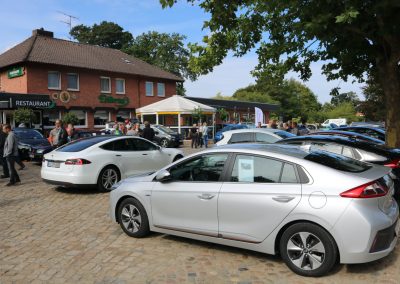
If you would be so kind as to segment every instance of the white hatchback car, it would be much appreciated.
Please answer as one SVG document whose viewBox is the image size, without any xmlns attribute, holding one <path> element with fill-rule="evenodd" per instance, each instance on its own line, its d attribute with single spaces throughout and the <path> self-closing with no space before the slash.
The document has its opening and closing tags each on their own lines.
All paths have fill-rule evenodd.
<svg viewBox="0 0 400 284">
<path fill-rule="evenodd" d="M 53 184 L 65 186 L 76 186 L 97 185 L 98 189 L 102 191 L 106 191 L 110 190 L 112 186 L 120 180 L 135 174 L 158 170 L 166 165 L 185 156 L 181 150 L 162 148 L 155 144 L 145 139 L 139 137 L 125 136 L 96 136 L 82 139 L 69 143 L 45 155 L 42 163 L 41 176 L 44 181 Z"/>
<path fill-rule="evenodd" d="M 307 276 L 320 276 L 328 273 L 337 261 L 341 263 L 362 263 L 380 259 L 394 250 L 398 237 L 400 224 L 398 207 L 393 198 L 393 182 L 389 176 L 390 168 L 365 163 L 342 156 L 321 151 L 306 151 L 294 146 L 280 145 L 248 145 L 216 147 L 180 160 L 156 172 L 130 178 L 116 184 L 110 195 L 110 214 L 112 219 L 118 223 L 126 234 L 133 237 L 143 237 L 152 231 L 180 236 L 272 254 L 280 254 L 288 266 L 296 273 Z"/>
<path fill-rule="evenodd" d="M 295 135 L 286 131 L 278 129 L 266 128 L 252 128 L 250 129 L 242 129 L 227 131 L 223 133 L 223 138 L 214 145 L 219 146 L 228 144 L 249 143 L 274 143 L 280 140 L 288 138 L 295 137 Z"/>
</svg>

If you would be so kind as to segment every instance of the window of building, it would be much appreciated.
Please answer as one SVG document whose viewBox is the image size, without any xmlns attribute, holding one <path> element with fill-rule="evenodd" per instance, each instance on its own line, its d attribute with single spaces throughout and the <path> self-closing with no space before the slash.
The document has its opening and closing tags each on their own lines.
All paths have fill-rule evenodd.
<svg viewBox="0 0 400 284">
<path fill-rule="evenodd" d="M 104 127 L 109 120 L 109 113 L 108 111 L 100 110 L 96 110 L 94 114 L 94 126 L 97 127 Z"/>
<path fill-rule="evenodd" d="M 87 127 L 87 112 L 82 110 L 71 110 L 70 113 L 72 113 L 76 115 L 79 121 L 79 122 L 74 126 L 78 128 L 81 127 Z"/>
<path fill-rule="evenodd" d="M 100 77 L 100 81 L 101 93 L 111 93 L 111 82 L 109 77 Z"/>
<path fill-rule="evenodd" d="M 56 120 L 61 118 L 60 116 L 60 112 L 58 111 L 54 111 L 44 110 L 43 113 L 43 117 L 42 121 L 43 123 L 43 127 L 46 129 L 54 128 Z"/>
<path fill-rule="evenodd" d="M 68 73 L 67 76 L 67 89 L 70 90 L 75 91 L 79 91 L 79 75 L 75 73 Z"/>
<path fill-rule="evenodd" d="M 48 74 L 48 89 L 53 89 L 60 90 L 61 88 L 61 79 L 60 72 L 56 71 L 49 71 Z"/>
<path fill-rule="evenodd" d="M 125 111 L 121 110 L 117 112 L 116 116 L 116 120 L 119 122 L 123 122 L 127 119 L 130 119 L 131 118 L 130 111 Z"/>
<path fill-rule="evenodd" d="M 153 93 L 153 82 L 146 82 L 145 85 L 146 92 L 146 96 L 151 96 L 155 95 Z"/>
<path fill-rule="evenodd" d="M 116 79 L 116 93 L 119 94 L 125 94 L 125 79 Z"/>
<path fill-rule="evenodd" d="M 163 83 L 157 83 L 157 96 L 161 97 L 165 97 L 165 84 Z"/>
</svg>

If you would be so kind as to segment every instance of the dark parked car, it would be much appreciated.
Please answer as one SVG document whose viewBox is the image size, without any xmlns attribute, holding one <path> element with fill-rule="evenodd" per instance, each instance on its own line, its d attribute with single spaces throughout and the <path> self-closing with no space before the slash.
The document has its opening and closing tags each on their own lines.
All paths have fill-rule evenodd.
<svg viewBox="0 0 400 284">
<path fill-rule="evenodd" d="M 384 144 L 385 142 L 379 139 L 366 135 L 361 134 L 356 132 L 347 131 L 335 130 L 328 130 L 324 131 L 317 131 L 312 133 L 312 135 L 333 135 L 351 138 L 351 139 L 356 140 L 369 142 L 379 144 Z M 336 128 L 339 129 L 341 128 Z"/>
<path fill-rule="evenodd" d="M 400 203 L 400 149 L 390 148 L 383 144 L 379 144 L 357 140 L 340 136 L 316 135 L 311 135 L 307 136 L 301 136 L 280 140 L 275 143 L 284 144 L 304 146 L 310 147 L 311 150 L 316 149 L 343 155 L 358 160 L 383 165 L 392 168 L 392 171 L 396 189 L 395 196 L 396 200 Z"/>
<path fill-rule="evenodd" d="M 100 131 L 96 131 L 80 130 L 76 130 L 75 134 L 74 135 L 74 140 L 84 138 L 90 137 L 94 136 L 105 135 L 105 133 Z"/>
<path fill-rule="evenodd" d="M 14 128 L 14 132 L 18 140 L 18 147 L 20 156 L 22 160 L 26 160 L 30 159 L 35 160 L 42 160 L 43 155 L 53 150 L 53 148 L 47 139 L 38 131 L 34 129 L 26 128 Z"/>
<path fill-rule="evenodd" d="M 155 142 L 162 147 L 166 148 L 169 147 L 179 147 L 179 145 L 183 143 L 183 136 L 177 132 L 176 132 L 169 128 L 162 125 L 151 125 L 155 132 Z M 144 126 L 140 127 L 143 129 Z"/>
<path fill-rule="evenodd" d="M 223 138 L 223 132 L 233 130 L 249 128 L 249 126 L 244 124 L 226 124 L 221 130 L 217 131 L 215 135 L 214 140 L 215 143 L 219 141 Z"/>
<path fill-rule="evenodd" d="M 376 127 L 362 126 L 351 126 L 347 127 L 339 127 L 332 130 L 347 131 L 354 132 L 369 136 L 380 140 L 385 141 L 385 134 L 386 134 L 384 129 Z"/>
</svg>

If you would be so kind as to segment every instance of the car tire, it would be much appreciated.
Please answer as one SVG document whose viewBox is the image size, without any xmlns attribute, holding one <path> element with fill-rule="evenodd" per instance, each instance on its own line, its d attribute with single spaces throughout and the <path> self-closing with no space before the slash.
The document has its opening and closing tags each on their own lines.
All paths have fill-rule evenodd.
<svg viewBox="0 0 400 284">
<path fill-rule="evenodd" d="M 108 192 L 112 190 L 112 186 L 119 181 L 120 181 L 121 177 L 120 173 L 117 167 L 113 166 L 106 166 L 100 173 L 98 178 L 97 185 L 98 190 L 104 192 Z"/>
<path fill-rule="evenodd" d="M 165 139 L 161 139 L 160 142 L 160 146 L 164 148 L 167 148 L 169 145 L 169 141 L 168 140 L 164 138 Z"/>
<path fill-rule="evenodd" d="M 287 228 L 283 233 L 279 245 L 281 257 L 292 271 L 302 276 L 317 277 L 325 275 L 332 269 L 336 262 L 338 255 L 338 250 L 335 241 L 329 233 L 319 226 L 311 223 L 296 223 Z"/>
<path fill-rule="evenodd" d="M 123 200 L 120 204 L 118 208 L 117 215 L 119 223 L 122 229 L 128 236 L 137 238 L 141 238 L 146 236 L 150 233 L 148 217 L 146 211 L 141 203 L 137 200 L 133 198 L 128 198 Z"/>
</svg>

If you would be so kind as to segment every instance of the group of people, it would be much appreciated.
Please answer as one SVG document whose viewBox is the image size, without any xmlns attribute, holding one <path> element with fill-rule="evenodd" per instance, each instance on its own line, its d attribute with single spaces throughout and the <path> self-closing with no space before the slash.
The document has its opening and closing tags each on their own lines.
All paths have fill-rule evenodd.
<svg viewBox="0 0 400 284">
<path fill-rule="evenodd" d="M 278 124 L 278 121 L 273 119 L 274 120 L 270 120 L 269 125 L 268 123 L 267 128 L 278 129 L 286 131 L 291 133 L 297 136 L 303 135 L 307 133 L 308 133 L 308 131 L 304 124 L 299 125 L 297 122 L 289 120 L 290 121 L 284 122 L 279 122 Z M 257 127 L 258 128 L 262 128 L 262 126 L 261 122 L 258 122 Z"/>
<path fill-rule="evenodd" d="M 191 148 L 196 148 L 205 146 L 205 148 L 208 148 L 208 127 L 206 122 L 202 124 L 197 125 L 196 123 L 194 124 L 193 125 L 189 132 L 189 136 L 191 140 Z"/>
<path fill-rule="evenodd" d="M 21 182 L 19 175 L 15 168 L 15 164 L 20 164 L 20 170 L 24 169 L 25 167 L 20 158 L 18 148 L 18 144 L 17 139 L 15 135 L 12 131 L 11 126 L 8 124 L 0 125 L 0 163 L 3 169 L 3 173 L 1 176 L 2 179 L 9 178 L 9 182 L 5 186 L 11 186 Z"/>
<path fill-rule="evenodd" d="M 136 122 L 137 123 L 132 123 L 128 120 L 126 120 L 125 123 L 120 122 L 116 122 L 114 125 L 114 135 L 119 135 L 138 136 L 144 138 L 151 141 L 154 141 L 155 133 L 154 129 L 152 127 L 151 129 L 151 124 L 147 121 L 144 122 L 144 129 L 140 129 L 140 123 Z"/>
</svg>

